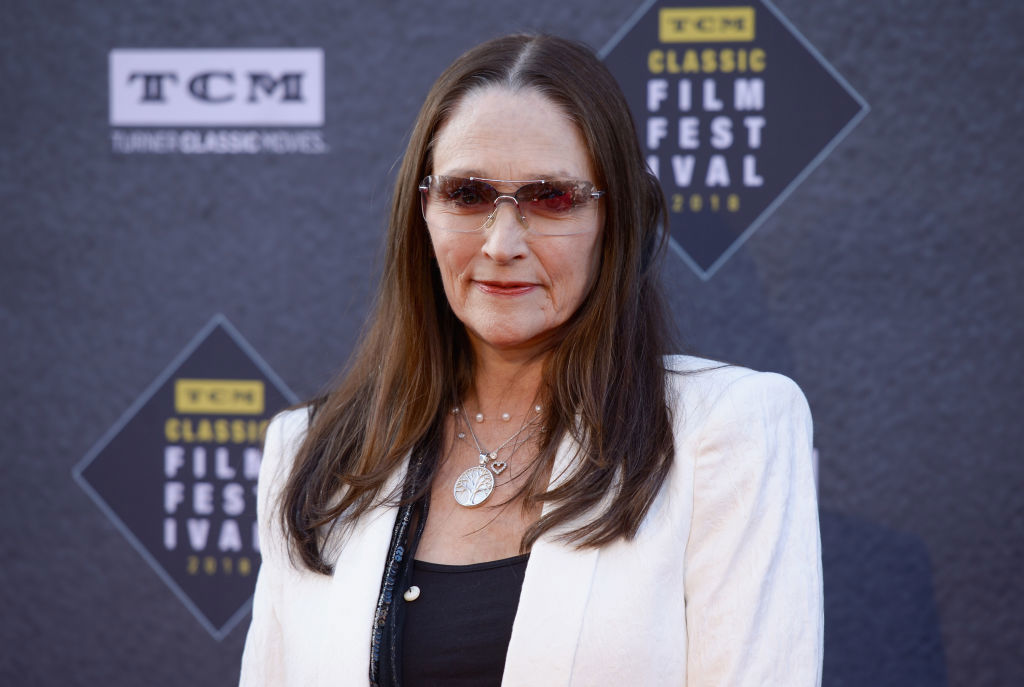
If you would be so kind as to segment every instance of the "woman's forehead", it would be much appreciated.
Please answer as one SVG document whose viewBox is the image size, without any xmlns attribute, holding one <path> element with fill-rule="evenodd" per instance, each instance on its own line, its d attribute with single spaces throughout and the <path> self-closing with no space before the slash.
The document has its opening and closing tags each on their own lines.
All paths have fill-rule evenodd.
<svg viewBox="0 0 1024 687">
<path fill-rule="evenodd" d="M 562 107 L 534 88 L 514 89 L 494 86 L 472 91 L 460 100 L 445 123 L 439 129 L 433 143 L 433 173 L 505 179 L 528 179 L 562 177 L 589 179 L 593 176 L 593 165 L 581 132 Z"/>
</svg>

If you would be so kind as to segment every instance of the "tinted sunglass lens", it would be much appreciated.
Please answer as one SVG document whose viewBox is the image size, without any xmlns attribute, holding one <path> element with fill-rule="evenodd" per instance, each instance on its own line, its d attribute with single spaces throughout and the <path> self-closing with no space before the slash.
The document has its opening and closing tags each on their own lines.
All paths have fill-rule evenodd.
<svg viewBox="0 0 1024 687">
<path fill-rule="evenodd" d="M 486 183 L 466 178 L 454 177 L 442 177 L 443 181 L 440 185 L 439 194 L 445 202 L 467 209 L 484 209 L 492 203 L 495 196 L 494 189 Z"/>
<path fill-rule="evenodd" d="M 572 189 L 561 183 L 552 182 L 550 183 L 532 185 L 523 193 L 524 199 L 528 202 L 530 209 L 545 213 L 564 213 L 574 208 L 574 196 Z"/>
</svg>

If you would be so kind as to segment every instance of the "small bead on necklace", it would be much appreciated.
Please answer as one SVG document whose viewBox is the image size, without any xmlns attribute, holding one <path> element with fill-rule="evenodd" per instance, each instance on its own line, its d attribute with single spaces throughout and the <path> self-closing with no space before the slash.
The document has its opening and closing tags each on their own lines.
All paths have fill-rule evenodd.
<svg viewBox="0 0 1024 687">
<path fill-rule="evenodd" d="M 482 423 L 488 418 L 481 412 L 477 412 L 474 417 L 477 423 Z M 508 412 L 502 412 L 500 415 L 500 419 L 505 422 L 509 422 L 513 416 Z M 538 404 L 534 406 L 534 410 L 536 413 L 540 413 L 542 409 L 542 405 Z M 451 412 L 453 414 L 457 414 L 461 411 L 459 407 L 454 407 Z M 462 434 L 459 438 L 463 438 Z"/>
</svg>

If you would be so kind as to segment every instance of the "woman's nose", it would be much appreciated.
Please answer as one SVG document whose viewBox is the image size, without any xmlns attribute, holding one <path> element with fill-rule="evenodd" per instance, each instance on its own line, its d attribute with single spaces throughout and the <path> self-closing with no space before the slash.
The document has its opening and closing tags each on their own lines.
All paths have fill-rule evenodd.
<svg viewBox="0 0 1024 687">
<path fill-rule="evenodd" d="M 500 197 L 484 225 L 484 229 L 487 237 L 483 246 L 483 252 L 494 261 L 500 263 L 506 263 L 524 256 L 528 249 L 526 239 L 526 232 L 527 224 L 515 200 L 509 196 L 509 202 L 502 202 Z M 503 211 L 501 205 L 509 205 L 508 209 Z"/>
</svg>

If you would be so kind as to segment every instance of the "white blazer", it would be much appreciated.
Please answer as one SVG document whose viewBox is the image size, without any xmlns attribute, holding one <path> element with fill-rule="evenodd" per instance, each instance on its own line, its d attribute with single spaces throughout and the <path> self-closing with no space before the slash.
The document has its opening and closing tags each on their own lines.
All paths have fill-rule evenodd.
<svg viewBox="0 0 1024 687">
<path fill-rule="evenodd" d="M 690 374 L 668 376 L 676 453 L 674 466 L 634 540 L 582 551 L 544 536 L 532 547 L 504 668 L 503 686 L 763 686 L 810 687 L 820 685 L 823 644 L 822 573 L 809 409 L 799 388 L 786 377 L 680 356 L 667 360 L 672 369 Z M 307 424 L 305 410 L 280 414 L 269 426 L 259 481 L 258 514 L 263 557 L 242 664 L 241 685 L 367 686 L 372 621 L 397 508 L 381 506 L 359 521 L 341 547 L 332 577 L 292 567 L 273 507 Z M 573 443 L 567 439 L 559 448 L 553 484 L 573 465 Z"/>
</svg>

